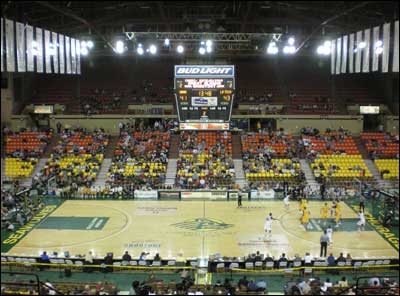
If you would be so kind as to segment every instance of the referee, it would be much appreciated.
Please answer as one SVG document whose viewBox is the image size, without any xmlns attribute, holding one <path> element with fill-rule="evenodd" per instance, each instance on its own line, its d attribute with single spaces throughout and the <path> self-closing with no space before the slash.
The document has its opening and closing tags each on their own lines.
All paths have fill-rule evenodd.
<svg viewBox="0 0 400 296">
<path fill-rule="evenodd" d="M 243 191 L 239 190 L 238 195 L 238 207 L 242 207 L 242 192 Z"/>
<path fill-rule="evenodd" d="M 320 246 L 321 244 L 320 253 L 320 257 L 326 257 L 327 249 L 327 245 L 329 241 L 329 237 L 326 230 L 324 230 L 324 234 L 320 237 Z"/>
</svg>

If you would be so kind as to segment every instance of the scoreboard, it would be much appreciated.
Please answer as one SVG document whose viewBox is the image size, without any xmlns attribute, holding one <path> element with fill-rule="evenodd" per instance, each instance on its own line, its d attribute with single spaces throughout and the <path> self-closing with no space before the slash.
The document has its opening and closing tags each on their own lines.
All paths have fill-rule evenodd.
<svg viewBox="0 0 400 296">
<path fill-rule="evenodd" d="M 199 66 L 186 65 L 182 66 L 175 66 L 175 77 L 174 88 L 180 126 L 180 129 L 225 130 L 229 128 L 235 86 L 234 75 L 234 66 Z"/>
</svg>

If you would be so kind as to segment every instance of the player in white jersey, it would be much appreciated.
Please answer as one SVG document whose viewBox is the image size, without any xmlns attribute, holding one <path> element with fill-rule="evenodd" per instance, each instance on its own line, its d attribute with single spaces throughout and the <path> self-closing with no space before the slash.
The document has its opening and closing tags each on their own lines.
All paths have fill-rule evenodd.
<svg viewBox="0 0 400 296">
<path fill-rule="evenodd" d="M 331 225 L 330 224 L 326 230 L 327 234 L 329 238 L 329 244 L 330 246 L 333 242 L 332 236 L 333 234 L 333 229 Z"/>
<path fill-rule="evenodd" d="M 264 235 L 265 240 L 269 239 L 271 238 L 272 226 L 272 222 L 273 220 L 277 220 L 272 217 L 272 213 L 268 213 L 270 214 L 266 217 L 266 219 L 264 227 L 265 234 Z"/>
<path fill-rule="evenodd" d="M 359 214 L 359 219 L 361 219 L 357 222 L 358 228 L 359 233 L 360 231 L 364 231 L 365 229 L 365 224 L 366 222 L 364 212 L 363 213 L 360 209 Z"/>
<path fill-rule="evenodd" d="M 290 203 L 289 198 L 290 200 L 290 194 L 287 194 L 283 201 L 284 201 L 284 206 L 286 210 L 289 210 Z"/>
</svg>

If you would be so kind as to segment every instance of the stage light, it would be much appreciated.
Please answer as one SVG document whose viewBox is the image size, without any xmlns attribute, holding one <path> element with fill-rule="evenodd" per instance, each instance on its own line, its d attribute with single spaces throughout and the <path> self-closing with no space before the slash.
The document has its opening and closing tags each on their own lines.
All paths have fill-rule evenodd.
<svg viewBox="0 0 400 296">
<path fill-rule="evenodd" d="M 144 53 L 144 49 L 142 47 L 138 47 L 137 49 L 137 53 L 140 55 L 143 55 Z"/>
<path fill-rule="evenodd" d="M 157 47 L 154 45 L 150 45 L 149 49 L 150 53 L 154 55 L 155 54 L 157 53 Z"/>
<path fill-rule="evenodd" d="M 329 41 L 325 41 L 324 44 L 317 47 L 317 51 L 316 49 L 318 55 L 326 55 L 326 56 L 330 55 L 331 51 L 331 42 Z"/>
<path fill-rule="evenodd" d="M 211 40 L 207 40 L 206 43 L 206 44 L 207 47 L 211 47 L 212 45 L 212 41 Z"/>
<path fill-rule="evenodd" d="M 202 55 L 204 55 L 206 51 L 204 47 L 200 47 L 199 49 L 199 53 Z"/>
<path fill-rule="evenodd" d="M 361 49 L 365 48 L 366 46 L 366 42 L 361 42 L 358 44 L 358 48 Z"/>
<path fill-rule="evenodd" d="M 383 48 L 382 47 L 377 47 L 379 48 L 376 48 L 375 52 L 378 56 L 379 55 L 383 53 Z"/>
<path fill-rule="evenodd" d="M 319 46 L 318 46 L 317 50 L 317 54 L 322 55 L 324 54 L 325 48 L 325 47 L 321 45 Z"/>
<path fill-rule="evenodd" d="M 87 42 L 85 41 L 81 41 L 81 48 L 86 48 L 87 46 Z"/>
<path fill-rule="evenodd" d="M 124 51 L 124 42 L 120 41 L 117 41 L 116 43 L 115 52 L 119 54 L 122 54 Z"/>
<path fill-rule="evenodd" d="M 93 41 L 89 40 L 88 42 L 87 40 L 87 46 L 90 50 L 91 49 L 95 46 L 94 45 Z"/>
<path fill-rule="evenodd" d="M 167 37 L 164 41 L 164 45 L 167 46 L 171 45 L 170 44 L 170 41 Z"/>
<path fill-rule="evenodd" d="M 379 40 L 375 43 L 375 47 L 382 47 L 383 43 L 381 40 Z"/>
<path fill-rule="evenodd" d="M 176 50 L 177 50 L 178 53 L 181 54 L 184 52 L 184 47 L 182 45 L 178 45 Z"/>
<path fill-rule="evenodd" d="M 88 54 L 88 49 L 85 47 L 81 48 L 81 51 L 80 52 L 82 56 L 87 56 Z"/>
<path fill-rule="evenodd" d="M 293 46 L 284 46 L 283 51 L 284 54 L 294 54 L 295 52 L 295 47 Z"/>
<path fill-rule="evenodd" d="M 272 54 L 274 55 L 278 53 L 279 51 L 280 50 L 276 47 L 276 43 L 274 42 L 270 42 L 268 46 L 267 51 L 268 54 Z"/>
<path fill-rule="evenodd" d="M 356 53 L 358 52 L 358 48 L 354 48 L 353 52 Z"/>
<path fill-rule="evenodd" d="M 201 45 L 205 45 L 205 42 L 203 41 L 200 42 Z"/>
<path fill-rule="evenodd" d="M 212 47 L 211 46 L 207 46 L 206 49 L 206 50 L 207 53 L 211 53 L 212 51 Z"/>
<path fill-rule="evenodd" d="M 294 46 L 295 41 L 296 40 L 292 37 L 291 36 L 288 40 L 288 44 L 292 46 L 293 44 Z"/>
</svg>

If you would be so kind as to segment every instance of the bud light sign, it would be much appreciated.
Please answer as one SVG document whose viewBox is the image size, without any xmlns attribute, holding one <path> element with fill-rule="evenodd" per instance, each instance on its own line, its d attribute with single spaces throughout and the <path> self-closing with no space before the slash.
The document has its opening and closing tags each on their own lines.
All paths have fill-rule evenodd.
<svg viewBox="0 0 400 296">
<path fill-rule="evenodd" d="M 222 77 L 234 77 L 234 65 L 179 65 L 175 65 L 175 77 L 215 77 L 213 76 Z"/>
</svg>

